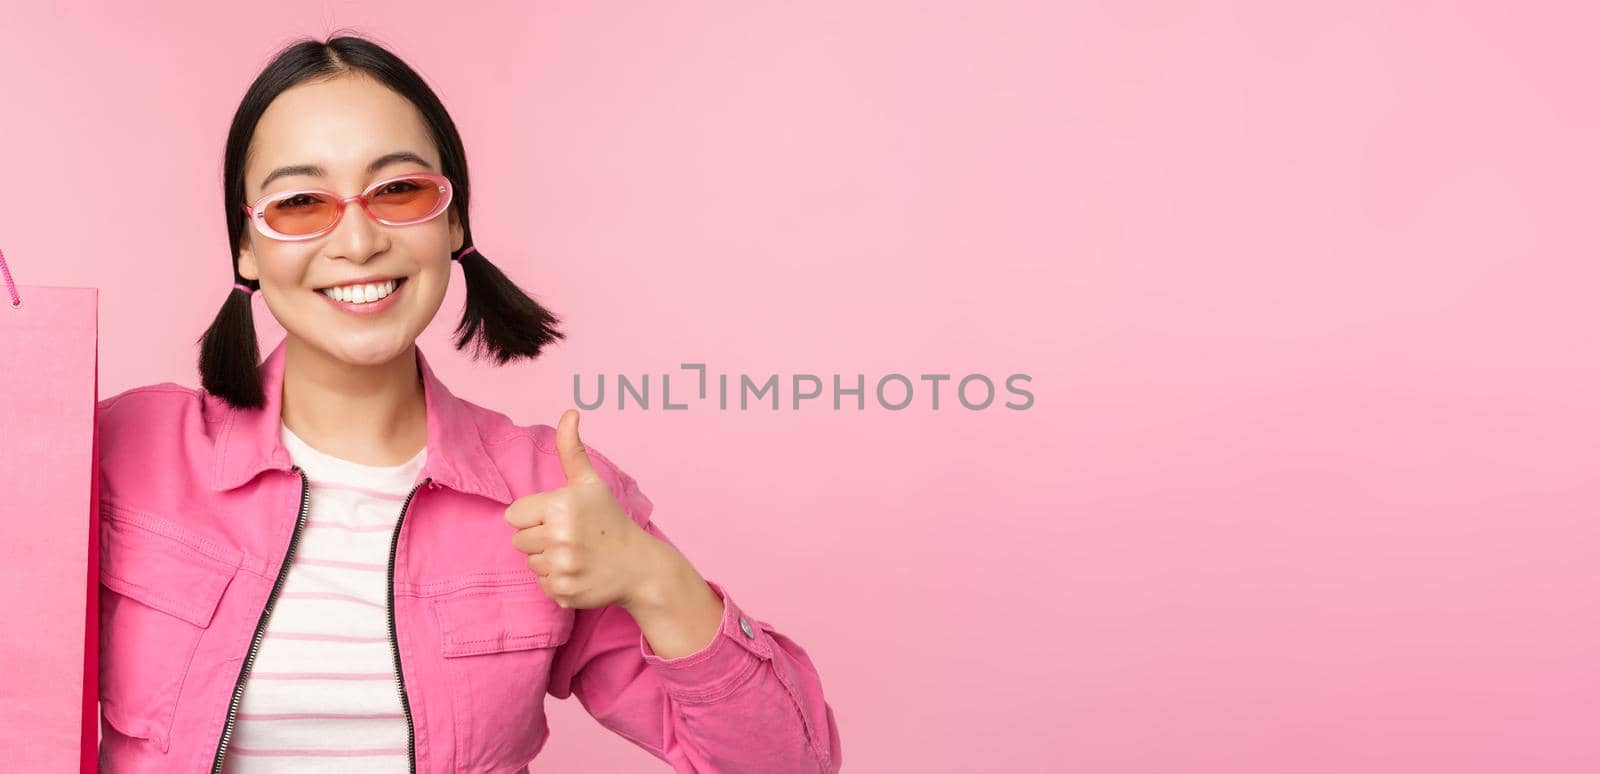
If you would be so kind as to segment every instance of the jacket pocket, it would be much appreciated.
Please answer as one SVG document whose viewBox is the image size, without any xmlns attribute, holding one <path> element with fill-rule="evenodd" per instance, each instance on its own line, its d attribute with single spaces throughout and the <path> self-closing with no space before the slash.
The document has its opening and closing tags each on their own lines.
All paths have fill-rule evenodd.
<svg viewBox="0 0 1600 774">
<path fill-rule="evenodd" d="M 455 722 L 457 771 L 468 772 L 495 772 L 523 767 L 538 752 L 548 732 L 543 703 L 556 651 L 572 636 L 573 612 L 554 603 L 535 582 L 474 589 L 463 595 L 433 599 L 433 607 L 439 623 L 444 670 L 450 685 Z"/>
<path fill-rule="evenodd" d="M 100 535 L 99 684 L 102 713 L 107 723 L 123 734 L 151 741 L 167 752 L 174 715 L 195 650 L 243 558 L 241 553 L 199 537 L 165 519 L 110 507 L 102 512 Z"/>
</svg>

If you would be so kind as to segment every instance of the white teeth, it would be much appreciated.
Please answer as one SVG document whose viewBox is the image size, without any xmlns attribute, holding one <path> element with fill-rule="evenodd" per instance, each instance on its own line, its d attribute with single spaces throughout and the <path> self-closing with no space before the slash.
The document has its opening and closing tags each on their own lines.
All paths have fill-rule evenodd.
<svg viewBox="0 0 1600 774">
<path fill-rule="evenodd" d="M 321 292 L 335 300 L 348 303 L 370 303 L 386 297 L 394 291 L 398 284 L 397 280 L 388 280 L 384 282 L 341 286 L 325 289 Z"/>
</svg>

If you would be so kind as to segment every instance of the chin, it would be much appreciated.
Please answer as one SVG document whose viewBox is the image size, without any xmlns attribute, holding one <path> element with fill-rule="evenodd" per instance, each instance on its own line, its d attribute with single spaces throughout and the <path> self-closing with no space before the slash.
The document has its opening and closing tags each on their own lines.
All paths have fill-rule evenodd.
<svg viewBox="0 0 1600 774">
<path fill-rule="evenodd" d="M 397 335 L 380 335 L 357 335 L 319 342 L 319 347 L 336 359 L 352 366 L 377 366 L 385 364 L 404 354 L 413 343 L 413 338 Z"/>
</svg>

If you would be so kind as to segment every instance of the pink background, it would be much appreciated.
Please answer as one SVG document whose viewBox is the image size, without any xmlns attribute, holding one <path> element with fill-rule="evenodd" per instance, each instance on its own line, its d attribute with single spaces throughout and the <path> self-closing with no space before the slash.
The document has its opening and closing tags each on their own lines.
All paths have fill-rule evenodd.
<svg viewBox="0 0 1600 774">
<path fill-rule="evenodd" d="M 440 3 L 105 4 L 98 10 L 9 1 L 0 13 L 0 242 L 21 282 L 101 287 L 101 395 L 160 380 L 196 384 L 194 345 L 230 284 L 217 181 L 226 124 L 250 77 L 291 37 L 348 26 L 390 45 L 435 85 L 462 129 L 474 176 L 475 234 L 485 253 L 568 320 L 571 338 L 537 363 L 493 370 L 447 348 L 462 298 L 459 280 L 422 345 L 455 391 L 526 422 L 553 423 L 572 402 L 572 374 L 660 373 L 697 360 L 721 374 L 1032 374 L 1033 408 L 966 411 L 945 394 L 902 411 L 728 410 L 588 411 L 584 437 L 632 472 L 657 505 L 656 517 L 704 573 L 805 646 L 821 668 L 850 771 L 1578 772 L 1600 768 L 1600 666 L 1597 319 L 1595 13 L 1583 4 L 1283 3 Z M 568 702 L 551 702 L 554 736 L 535 770 L 650 771 L 664 768 Z"/>
</svg>

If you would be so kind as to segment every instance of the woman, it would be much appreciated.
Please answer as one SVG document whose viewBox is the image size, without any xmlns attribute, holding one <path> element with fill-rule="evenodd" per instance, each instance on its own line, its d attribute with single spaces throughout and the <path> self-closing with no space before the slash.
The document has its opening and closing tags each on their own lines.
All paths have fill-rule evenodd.
<svg viewBox="0 0 1600 774">
<path fill-rule="evenodd" d="M 236 283 L 201 345 L 201 391 L 168 382 L 132 389 L 100 401 L 102 767 L 105 772 L 522 772 L 548 739 L 542 698 L 575 695 L 600 723 L 683 771 L 814 772 L 839 769 L 839 736 L 816 669 L 802 647 L 739 608 L 720 585 L 702 578 L 651 519 L 652 504 L 629 475 L 579 438 L 577 411 L 564 412 L 557 425 L 517 426 L 504 415 L 451 395 L 414 342 L 441 306 L 454 261 L 460 263 L 468 295 L 456 347 L 471 345 L 501 362 L 535 356 L 560 334 L 555 317 L 521 291 L 472 246 L 465 155 L 454 124 L 436 96 L 413 70 L 374 42 L 342 37 L 292 44 L 252 84 L 233 118 L 224 161 L 224 203 Z M 258 289 L 287 337 L 259 363 L 250 301 Z"/>
</svg>

